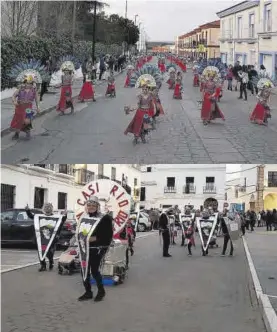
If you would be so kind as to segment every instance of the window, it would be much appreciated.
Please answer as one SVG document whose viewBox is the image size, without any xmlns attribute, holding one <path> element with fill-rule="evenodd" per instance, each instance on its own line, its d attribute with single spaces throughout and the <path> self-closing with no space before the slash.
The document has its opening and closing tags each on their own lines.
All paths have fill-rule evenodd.
<svg viewBox="0 0 277 332">
<path fill-rule="evenodd" d="M 20 222 L 29 220 L 30 219 L 25 211 L 20 211 L 17 216 L 16 220 Z"/>
<path fill-rule="evenodd" d="M 264 24 L 265 24 L 264 28 L 265 32 L 271 32 L 272 30 L 272 17 L 271 4 L 269 4 L 265 6 L 265 13 Z"/>
<path fill-rule="evenodd" d="M 186 177 L 186 184 L 194 184 L 194 177 Z"/>
<path fill-rule="evenodd" d="M 35 187 L 34 196 L 34 208 L 41 209 L 43 207 L 44 203 L 45 189 L 41 188 Z"/>
<path fill-rule="evenodd" d="M 242 17 L 238 17 L 237 24 L 237 38 L 240 38 L 238 39 L 242 38 Z"/>
<path fill-rule="evenodd" d="M 1 184 L 1 211 L 3 211 L 7 209 L 14 208 L 15 194 L 15 186 L 5 184 Z"/>
<path fill-rule="evenodd" d="M 146 199 L 146 188 L 144 187 L 142 187 L 140 193 L 140 201 L 145 201 Z"/>
<path fill-rule="evenodd" d="M 254 38 L 255 36 L 255 16 L 254 14 L 250 14 L 249 19 L 249 36 L 250 38 Z"/>
<path fill-rule="evenodd" d="M 98 164 L 98 175 L 104 175 L 104 164 Z"/>
<path fill-rule="evenodd" d="M 167 180 L 167 187 L 170 188 L 174 188 L 175 186 L 175 177 L 168 177 Z"/>
<path fill-rule="evenodd" d="M 214 184 L 215 180 L 215 178 L 213 177 L 206 177 L 206 184 Z"/>
<path fill-rule="evenodd" d="M 277 187 L 277 171 L 273 172 L 275 171 L 271 172 L 268 172 L 268 187 Z"/>
<path fill-rule="evenodd" d="M 66 164 L 60 164 L 59 167 L 59 173 L 66 174 L 68 174 L 68 165 Z"/>
<path fill-rule="evenodd" d="M 151 172 L 152 171 L 152 167 L 147 167 L 147 172 Z"/>
<path fill-rule="evenodd" d="M 34 166 L 44 168 L 46 168 L 46 164 L 34 164 Z"/>
<path fill-rule="evenodd" d="M 14 211 L 9 211 L 5 212 L 2 212 L 1 215 L 1 222 L 5 222 L 12 221 L 14 216 Z"/>
<path fill-rule="evenodd" d="M 67 207 L 67 193 L 58 192 L 58 210 L 65 210 Z"/>
<path fill-rule="evenodd" d="M 137 184 L 137 178 L 134 178 L 134 186 L 137 186 L 138 182 Z"/>
<path fill-rule="evenodd" d="M 116 180 L 116 169 L 117 168 L 113 167 L 111 169 L 111 180 Z"/>
</svg>

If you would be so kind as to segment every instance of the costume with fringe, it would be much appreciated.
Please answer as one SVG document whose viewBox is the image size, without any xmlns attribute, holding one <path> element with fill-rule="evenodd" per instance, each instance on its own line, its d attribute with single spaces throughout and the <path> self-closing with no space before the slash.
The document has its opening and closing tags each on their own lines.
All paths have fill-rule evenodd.
<svg viewBox="0 0 277 332">
<path fill-rule="evenodd" d="M 176 99 L 182 99 L 182 78 L 181 76 L 177 76 L 176 81 L 176 82 L 174 90 L 173 98 Z"/>
<path fill-rule="evenodd" d="M 127 73 L 125 81 L 124 88 L 132 87 L 131 86 L 131 78 L 134 71 L 134 66 L 130 65 L 128 66 L 127 67 Z"/>
<path fill-rule="evenodd" d="M 91 75 L 86 75 L 86 79 L 85 82 L 84 82 L 78 98 L 81 102 L 88 101 L 86 100 L 91 100 L 95 101 L 95 94 L 92 80 L 90 76 Z"/>
<path fill-rule="evenodd" d="M 105 95 L 108 96 L 114 96 L 115 98 L 116 94 L 115 81 L 115 79 L 111 72 L 108 78 L 108 83 L 106 93 Z"/>
</svg>

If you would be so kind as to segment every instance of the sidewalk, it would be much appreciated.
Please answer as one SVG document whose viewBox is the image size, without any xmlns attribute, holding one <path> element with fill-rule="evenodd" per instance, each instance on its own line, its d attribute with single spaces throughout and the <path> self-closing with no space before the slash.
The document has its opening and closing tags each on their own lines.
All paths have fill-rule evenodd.
<svg viewBox="0 0 277 332">
<path fill-rule="evenodd" d="M 2 137 L 10 133 L 10 125 L 14 112 L 14 106 L 12 102 L 12 98 L 8 98 L 1 101 L 1 137 Z M 40 113 L 35 116 L 38 117 L 43 115 L 56 109 L 60 96 L 60 88 L 50 88 L 51 92 L 44 95 L 43 100 L 40 104 Z M 72 88 L 72 96 L 74 100 L 76 100 L 80 92 L 83 82 L 83 78 L 77 78 L 74 82 Z M 106 83 L 105 79 L 101 81 L 97 80 L 94 86 L 98 86 Z M 117 73 L 114 74 L 115 77 L 124 72 Z"/>
<path fill-rule="evenodd" d="M 271 332 L 277 332 L 277 231 L 268 232 L 262 228 L 263 229 L 256 228 L 255 232 L 246 234 L 244 241 L 245 249 L 255 287 L 256 292 L 262 311 L 264 320 L 268 331 Z"/>
</svg>

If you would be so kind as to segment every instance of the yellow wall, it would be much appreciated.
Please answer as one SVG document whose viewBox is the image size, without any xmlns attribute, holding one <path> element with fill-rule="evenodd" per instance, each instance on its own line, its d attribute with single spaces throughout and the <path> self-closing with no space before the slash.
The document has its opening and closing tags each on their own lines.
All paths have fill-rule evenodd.
<svg viewBox="0 0 277 332">
<path fill-rule="evenodd" d="M 277 209 L 277 194 L 275 193 L 269 193 L 271 194 L 267 194 L 264 199 L 264 209 L 267 210 L 267 209 L 270 210 Z"/>
</svg>

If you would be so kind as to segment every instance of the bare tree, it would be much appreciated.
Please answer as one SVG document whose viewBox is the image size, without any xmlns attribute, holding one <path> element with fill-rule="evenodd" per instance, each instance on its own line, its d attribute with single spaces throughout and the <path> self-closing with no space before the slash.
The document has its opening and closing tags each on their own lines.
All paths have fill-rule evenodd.
<svg viewBox="0 0 277 332">
<path fill-rule="evenodd" d="M 38 1 L 1 1 L 1 28 L 3 37 L 16 36 L 29 36 L 33 35 L 36 31 L 37 27 L 37 19 Z"/>
</svg>

